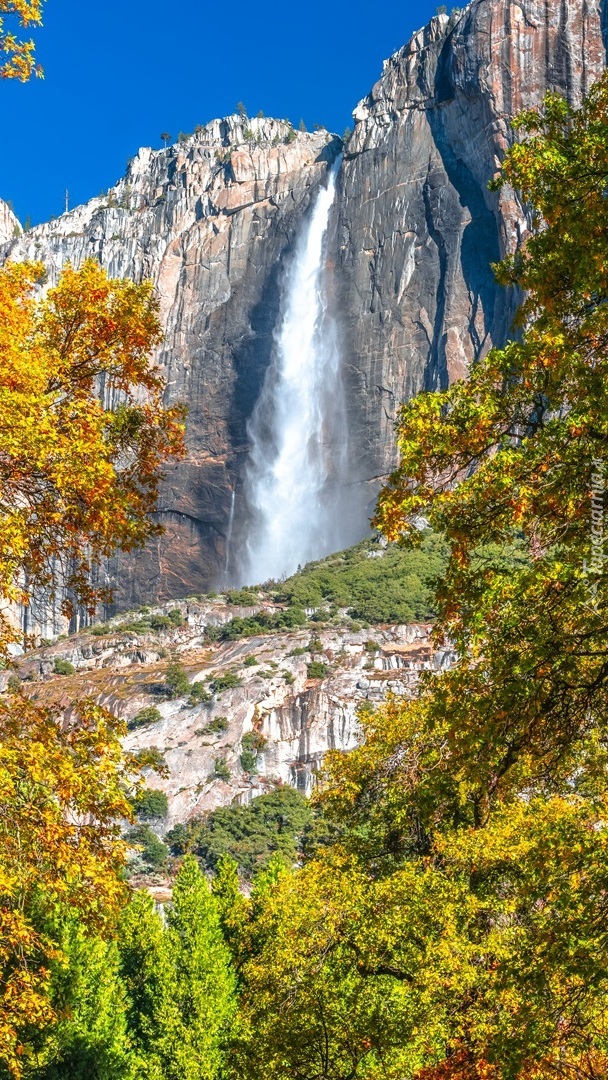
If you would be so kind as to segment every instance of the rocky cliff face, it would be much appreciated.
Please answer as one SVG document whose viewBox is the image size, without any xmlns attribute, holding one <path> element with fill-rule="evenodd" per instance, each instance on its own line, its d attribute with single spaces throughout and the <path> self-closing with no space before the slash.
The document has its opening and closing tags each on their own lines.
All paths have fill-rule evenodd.
<svg viewBox="0 0 608 1080">
<path fill-rule="evenodd" d="M 548 90 L 559 91 L 576 105 L 605 66 L 601 4 L 596 0 L 475 0 L 460 12 L 436 17 L 385 64 L 382 77 L 354 112 L 356 124 L 343 164 L 337 242 L 342 279 L 342 307 L 346 334 L 352 422 L 365 479 L 384 474 L 396 464 L 392 427 L 396 404 L 421 390 L 439 388 L 466 374 L 471 363 L 495 344 L 505 343 L 518 299 L 495 285 L 490 265 L 518 244 L 526 228 L 525 216 L 513 193 L 491 194 L 487 189 L 512 138 L 508 121 L 521 109 L 538 105 Z"/>
<path fill-rule="evenodd" d="M 510 139 L 509 120 L 520 108 L 538 104 L 548 88 L 565 93 L 575 104 L 604 69 L 605 53 L 602 36 L 608 17 L 599 0 L 474 0 L 459 13 L 435 18 L 385 64 L 383 75 L 355 112 L 356 125 L 343 162 L 332 232 L 333 301 L 341 316 L 352 458 L 372 500 L 377 483 L 395 464 L 393 421 L 397 403 L 423 389 L 439 387 L 465 374 L 473 360 L 508 336 L 517 298 L 496 287 L 489 264 L 517 245 L 526 229 L 525 216 L 513 193 L 490 194 L 486 185 L 496 171 Z M 4 245 L 11 258 L 42 258 L 54 277 L 67 259 L 99 258 L 112 275 L 155 278 L 167 337 L 159 359 L 168 377 L 168 399 L 188 402 L 188 459 L 170 471 L 158 509 L 167 533 L 140 557 L 118 560 L 111 569 L 121 606 L 203 590 L 222 575 L 235 490 L 237 495 L 234 538 L 244 526 L 240 486 L 247 449 L 246 424 L 256 401 L 270 357 L 279 301 L 279 280 L 298 225 L 342 143 L 327 133 L 297 134 L 284 122 L 233 117 L 209 125 L 181 144 L 162 151 L 141 150 L 118 185 L 105 195 Z M 15 223 L 0 206 L 0 238 L 11 238 Z"/>
<path fill-rule="evenodd" d="M 15 215 L 7 203 L 0 199 L 0 244 L 4 244 L 14 238 L 21 233 L 21 227 Z"/>
</svg>

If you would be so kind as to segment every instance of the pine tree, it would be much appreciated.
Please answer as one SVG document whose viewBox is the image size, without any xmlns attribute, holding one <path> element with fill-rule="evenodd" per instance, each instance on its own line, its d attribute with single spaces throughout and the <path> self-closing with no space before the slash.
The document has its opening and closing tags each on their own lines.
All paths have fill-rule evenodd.
<svg viewBox="0 0 608 1080">
<path fill-rule="evenodd" d="M 103 1080 L 133 1080 L 138 1075 L 127 1037 L 126 997 L 119 973 L 119 956 L 116 944 L 87 934 L 77 916 L 72 913 L 61 917 L 61 929 L 55 933 L 61 944 L 62 956 L 52 965 L 51 982 L 51 1000 L 58 1020 L 38 1035 L 32 1032 L 32 1043 L 25 1046 L 24 1059 L 27 1064 L 23 1074 L 36 1080 Z"/>
<path fill-rule="evenodd" d="M 228 1034 L 235 1010 L 235 979 L 231 967 L 229 950 L 223 939 L 217 902 L 194 857 L 186 855 L 175 884 L 172 907 L 168 917 L 167 937 L 171 961 L 177 977 L 177 1003 L 182 1025 L 165 1042 L 165 1052 L 173 1070 L 166 1074 L 174 1080 L 214 1080 L 219 1074 L 223 1061 L 223 1045 Z"/>
<path fill-rule="evenodd" d="M 250 907 L 250 903 L 241 891 L 239 886 L 238 865 L 230 855 L 224 855 L 219 860 L 215 876 L 212 883 L 212 891 L 216 901 L 223 935 L 229 947 L 235 963 L 238 964 L 240 956 L 243 950 L 243 936 L 247 921 Z"/>
<path fill-rule="evenodd" d="M 145 1075 L 161 1080 L 169 1075 L 162 1067 L 159 1046 L 166 1031 L 180 1026 L 180 1021 L 174 1001 L 176 997 L 175 972 L 170 960 L 167 940 L 161 917 L 155 910 L 153 900 L 147 892 L 140 892 L 134 896 L 122 918 L 120 942 L 121 974 L 127 995 L 127 1025 L 136 1058 Z"/>
<path fill-rule="evenodd" d="M 152 1080 L 216 1080 L 224 1061 L 224 1046 L 236 1008 L 235 981 L 228 948 L 222 936 L 219 906 L 195 859 L 187 855 L 175 883 L 172 908 L 168 911 L 166 927 L 155 910 L 152 899 L 145 893 L 137 894 L 123 918 L 121 945 L 121 970 L 128 996 L 127 1018 L 129 1031 L 143 1075 Z"/>
</svg>

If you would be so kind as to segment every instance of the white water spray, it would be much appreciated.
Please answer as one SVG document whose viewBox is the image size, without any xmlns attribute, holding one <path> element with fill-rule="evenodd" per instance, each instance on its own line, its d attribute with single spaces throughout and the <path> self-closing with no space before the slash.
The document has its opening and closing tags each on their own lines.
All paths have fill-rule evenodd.
<svg viewBox="0 0 608 1080">
<path fill-rule="evenodd" d="M 230 548 L 234 524 L 235 508 L 235 492 L 233 489 L 231 496 L 230 510 L 225 545 L 226 550 L 224 572 L 224 579 L 228 581 L 228 576 L 230 556 Z"/>
<path fill-rule="evenodd" d="M 330 173 L 327 186 L 320 187 L 310 216 L 305 223 L 286 274 L 281 307 L 281 316 L 272 357 L 259 398 L 249 424 L 250 456 L 246 472 L 245 488 L 251 519 L 240 578 L 254 584 L 294 572 L 297 566 L 345 546 L 354 540 L 345 508 L 347 464 L 347 427 L 337 326 L 328 309 L 326 242 L 330 211 L 334 200 L 338 162 Z"/>
</svg>

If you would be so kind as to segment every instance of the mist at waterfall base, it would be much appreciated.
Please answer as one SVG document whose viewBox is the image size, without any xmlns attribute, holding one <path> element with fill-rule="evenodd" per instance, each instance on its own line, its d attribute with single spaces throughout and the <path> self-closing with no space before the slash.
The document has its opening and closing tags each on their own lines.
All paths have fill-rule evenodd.
<svg viewBox="0 0 608 1080">
<path fill-rule="evenodd" d="M 365 532 L 364 520 L 352 505 L 352 489 L 349 484 L 349 454 L 346 404 L 343 384 L 339 328 L 330 303 L 331 290 L 327 263 L 327 239 L 339 165 L 339 159 L 329 173 L 327 184 L 319 187 L 309 215 L 304 221 L 284 273 L 279 320 L 271 360 L 248 429 L 250 447 L 244 489 L 249 518 L 246 542 L 240 554 L 237 576 L 240 584 L 253 584 L 290 575 L 301 565 L 353 544 Z"/>
</svg>

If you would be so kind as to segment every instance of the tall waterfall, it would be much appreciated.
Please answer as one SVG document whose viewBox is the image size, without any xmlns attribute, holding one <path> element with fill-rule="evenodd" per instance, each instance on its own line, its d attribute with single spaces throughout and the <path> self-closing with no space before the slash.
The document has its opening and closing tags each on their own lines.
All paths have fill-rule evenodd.
<svg viewBox="0 0 608 1080">
<path fill-rule="evenodd" d="M 346 546 L 352 539 L 345 506 L 347 467 L 347 429 L 337 324 L 329 309 L 326 258 L 328 224 L 335 193 L 338 161 L 329 175 L 328 184 L 319 188 L 310 216 L 305 220 L 285 275 L 281 301 L 281 313 L 272 356 L 260 396 L 248 426 L 250 456 L 246 471 L 245 488 L 251 522 L 240 577 L 253 584 L 294 572 L 297 566 Z"/>
</svg>

